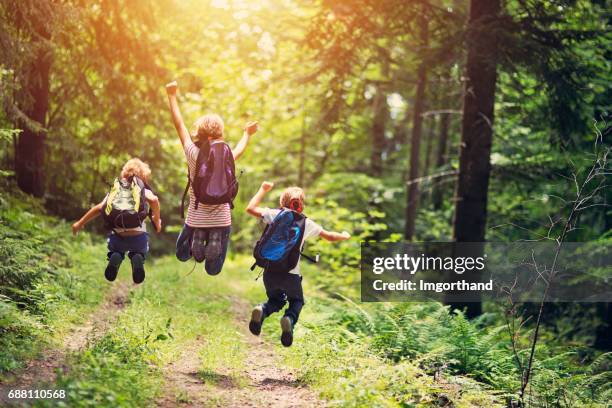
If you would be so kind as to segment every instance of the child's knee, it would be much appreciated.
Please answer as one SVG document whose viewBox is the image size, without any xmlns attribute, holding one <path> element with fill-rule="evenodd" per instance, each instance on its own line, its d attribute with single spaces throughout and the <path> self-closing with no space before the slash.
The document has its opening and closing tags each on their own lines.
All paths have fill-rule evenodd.
<svg viewBox="0 0 612 408">
<path fill-rule="evenodd" d="M 210 275 L 216 275 L 220 273 L 223 267 L 225 261 L 225 257 L 221 255 L 219 255 L 214 259 L 206 258 L 205 264 L 205 268 L 206 272 Z"/>
<path fill-rule="evenodd" d="M 128 254 L 129 259 L 132 259 L 135 255 L 139 255 L 144 259 L 142 260 L 146 259 L 146 252 L 138 251 L 132 251 L 128 252 Z"/>
<path fill-rule="evenodd" d="M 184 251 L 180 249 L 177 248 L 176 254 L 175 254 L 177 259 L 182 262 L 184 262 L 188 261 L 191 257 L 191 255 L 189 251 Z"/>
<path fill-rule="evenodd" d="M 287 301 L 285 297 L 279 296 L 280 297 L 274 296 L 268 296 L 268 301 L 266 302 L 269 306 L 277 311 L 281 309 L 286 305 Z"/>
<path fill-rule="evenodd" d="M 123 261 L 125 255 L 123 252 L 115 251 L 111 251 L 107 252 L 107 260 L 111 260 L 111 258 L 118 261 Z"/>
<path fill-rule="evenodd" d="M 175 254 L 177 259 L 182 262 L 185 262 L 192 258 L 191 249 L 189 245 L 184 243 L 180 244 L 177 243 Z"/>
<path fill-rule="evenodd" d="M 212 276 L 217 275 L 221 272 L 223 264 L 218 265 L 217 263 L 207 262 L 205 264 L 205 269 L 207 273 L 207 274 Z"/>
</svg>

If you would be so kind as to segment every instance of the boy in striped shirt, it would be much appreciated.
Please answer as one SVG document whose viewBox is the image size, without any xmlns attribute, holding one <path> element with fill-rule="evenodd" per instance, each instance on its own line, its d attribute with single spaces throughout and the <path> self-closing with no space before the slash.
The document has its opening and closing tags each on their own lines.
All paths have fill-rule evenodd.
<svg viewBox="0 0 612 408">
<path fill-rule="evenodd" d="M 231 210 L 229 204 L 208 205 L 200 203 L 196 206 L 196 199 L 191 185 L 189 191 L 189 204 L 185 224 L 177 240 L 176 247 L 176 255 L 179 260 L 185 262 L 193 256 L 197 260 L 205 259 L 205 269 L 209 275 L 217 275 L 222 269 L 227 251 L 231 226 Z M 179 108 L 176 95 L 178 84 L 174 81 L 166 85 L 166 89 L 173 121 L 175 127 L 184 150 L 190 175 L 196 174 L 196 161 L 200 150 L 198 141 L 208 140 L 210 144 L 219 143 L 224 143 L 224 124 L 221 118 L 215 114 L 210 114 L 200 117 L 193 126 L 193 130 L 190 135 L 183 121 Z M 249 122 L 246 126 L 243 136 L 236 147 L 232 150 L 234 161 L 238 159 L 244 152 L 252 136 L 257 130 L 257 122 Z"/>
</svg>

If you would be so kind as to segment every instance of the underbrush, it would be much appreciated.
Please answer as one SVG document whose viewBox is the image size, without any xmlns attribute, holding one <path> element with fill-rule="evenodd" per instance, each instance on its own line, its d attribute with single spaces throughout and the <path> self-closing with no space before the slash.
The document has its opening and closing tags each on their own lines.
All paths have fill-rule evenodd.
<svg viewBox="0 0 612 408">
<path fill-rule="evenodd" d="M 83 312 L 100 301 L 105 292 L 96 286 L 92 271 L 101 270 L 104 257 L 104 249 L 92 245 L 87 235 L 72 239 L 68 225 L 44 214 L 44 210 L 38 201 L 14 190 L 0 196 L 0 294 L 0 374 L 20 368 L 25 360 L 36 355 L 54 335 L 79 319 Z"/>
<path fill-rule="evenodd" d="M 506 405 L 509 400 L 516 401 L 521 379 L 517 358 L 524 362 L 528 356 L 527 333 L 518 341 L 516 357 L 512 350 L 505 324 L 495 324 L 496 318 L 490 314 L 470 322 L 459 312 L 452 312 L 440 303 L 357 304 L 347 299 L 339 301 L 316 297 L 308 305 L 298 333 L 301 338 L 296 342 L 304 349 L 297 353 L 285 353 L 290 362 L 301 369 L 302 380 L 314 384 L 323 391 L 323 395 L 341 406 L 446 406 L 485 407 Z M 526 400 L 529 407 L 607 407 L 612 395 L 612 353 L 600 354 L 581 344 L 566 345 L 545 330 L 536 351 L 535 365 Z"/>
</svg>

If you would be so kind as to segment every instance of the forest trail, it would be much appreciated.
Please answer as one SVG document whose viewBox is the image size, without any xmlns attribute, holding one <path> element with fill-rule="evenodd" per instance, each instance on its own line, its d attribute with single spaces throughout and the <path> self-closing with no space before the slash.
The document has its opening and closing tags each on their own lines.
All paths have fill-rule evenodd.
<svg viewBox="0 0 612 408">
<path fill-rule="evenodd" d="M 125 307 L 128 301 L 129 283 L 116 281 L 104 300 L 81 325 L 73 328 L 62 341 L 61 347 L 44 349 L 39 357 L 28 362 L 25 368 L 14 373 L 13 378 L 0 386 L 0 403 L 8 405 L 10 401 L 3 400 L 10 389 L 34 389 L 43 384 L 51 384 L 56 380 L 58 370 L 68 371 L 67 358 L 70 354 L 83 349 L 103 336 L 115 318 Z"/>
<path fill-rule="evenodd" d="M 233 373 L 228 369 L 220 368 L 214 372 L 198 370 L 201 365 L 200 359 L 196 357 L 198 348 L 202 346 L 203 339 L 199 338 L 182 352 L 180 358 L 167 366 L 164 371 L 166 382 L 164 396 L 157 401 L 159 407 L 199 407 L 206 406 L 229 407 L 251 407 L 255 408 L 272 406 L 282 408 L 321 407 L 325 406 L 307 386 L 299 383 L 294 373 L 283 366 L 272 345 L 263 338 L 252 335 L 247 328 L 250 308 L 252 306 L 239 297 L 231 297 L 230 320 L 228 324 L 236 326 L 236 341 L 240 343 L 240 348 L 247 349 L 244 364 L 239 373 Z"/>
</svg>

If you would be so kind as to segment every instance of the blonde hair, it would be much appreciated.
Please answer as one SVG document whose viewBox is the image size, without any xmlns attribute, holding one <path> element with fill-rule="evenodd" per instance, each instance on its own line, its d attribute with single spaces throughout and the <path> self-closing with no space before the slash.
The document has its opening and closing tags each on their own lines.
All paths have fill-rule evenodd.
<svg viewBox="0 0 612 408">
<path fill-rule="evenodd" d="M 302 205 L 304 205 L 305 195 L 303 189 L 299 187 L 288 187 L 281 193 L 279 202 L 281 207 L 289 207 L 292 200 L 298 199 Z"/>
<path fill-rule="evenodd" d="M 125 163 L 121 171 L 121 177 L 126 179 L 130 177 L 135 176 L 147 182 L 151 174 L 151 170 L 148 164 L 144 162 L 137 158 L 132 158 Z"/>
<path fill-rule="evenodd" d="M 190 133 L 193 141 L 198 142 L 204 141 L 209 138 L 216 139 L 223 137 L 224 129 L 224 123 L 221 117 L 216 114 L 207 114 L 197 119 L 193 125 Z"/>
</svg>

